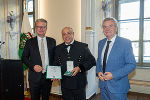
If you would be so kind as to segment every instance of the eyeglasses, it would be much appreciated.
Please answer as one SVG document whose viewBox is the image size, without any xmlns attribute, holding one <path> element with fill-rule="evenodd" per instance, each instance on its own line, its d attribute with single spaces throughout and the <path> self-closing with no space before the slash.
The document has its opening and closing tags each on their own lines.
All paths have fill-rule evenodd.
<svg viewBox="0 0 150 100">
<path fill-rule="evenodd" d="M 43 29 L 47 28 L 47 26 L 36 26 L 36 28 Z"/>
<path fill-rule="evenodd" d="M 103 29 L 109 28 L 113 29 L 112 28 L 117 26 L 114 25 L 111 25 L 107 26 L 103 26 Z"/>
</svg>

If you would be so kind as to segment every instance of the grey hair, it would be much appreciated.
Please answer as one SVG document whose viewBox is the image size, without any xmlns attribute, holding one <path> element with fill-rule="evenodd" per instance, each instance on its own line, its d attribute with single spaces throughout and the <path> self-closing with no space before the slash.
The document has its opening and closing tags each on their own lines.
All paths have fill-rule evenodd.
<svg viewBox="0 0 150 100">
<path fill-rule="evenodd" d="M 68 29 L 72 31 L 74 33 L 73 29 L 70 27 L 65 27 L 62 29 L 62 33 L 64 29 Z"/>
<path fill-rule="evenodd" d="M 106 18 L 103 20 L 102 27 L 105 21 L 110 21 L 110 20 L 114 22 L 116 27 L 118 28 L 118 22 L 115 18 L 111 17 L 107 17 L 109 18 Z"/>
<path fill-rule="evenodd" d="M 46 23 L 46 27 L 48 22 L 46 21 L 48 20 L 46 20 L 42 18 L 38 19 L 35 21 L 35 27 L 37 22 L 42 22 Z"/>
</svg>

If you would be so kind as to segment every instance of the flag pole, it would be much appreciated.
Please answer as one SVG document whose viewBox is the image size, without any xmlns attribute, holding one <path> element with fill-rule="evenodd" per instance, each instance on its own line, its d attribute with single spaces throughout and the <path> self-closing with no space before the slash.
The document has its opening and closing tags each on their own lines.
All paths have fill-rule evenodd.
<svg viewBox="0 0 150 100">
<path fill-rule="evenodd" d="M 28 82 L 28 76 L 27 78 L 28 74 L 28 69 L 26 69 L 25 72 L 25 89 L 24 94 L 25 96 L 29 96 L 30 95 L 30 91 L 29 93 L 27 82 Z M 25 0 L 25 11 L 27 8 L 27 1 Z"/>
</svg>

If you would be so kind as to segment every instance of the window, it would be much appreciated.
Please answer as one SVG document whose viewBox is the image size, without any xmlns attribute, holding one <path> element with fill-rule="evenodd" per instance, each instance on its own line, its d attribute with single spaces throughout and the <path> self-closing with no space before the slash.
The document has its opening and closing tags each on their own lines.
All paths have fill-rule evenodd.
<svg viewBox="0 0 150 100">
<path fill-rule="evenodd" d="M 34 11 L 35 13 L 34 8 L 34 0 L 24 0 L 23 5 L 23 11 L 26 9 L 28 13 L 29 21 L 32 29 L 34 30 L 34 25 L 35 15 Z"/>
<path fill-rule="evenodd" d="M 150 5 L 150 0 L 118 0 L 118 12 L 119 30 L 119 34 L 122 38 L 123 37 L 130 39 L 132 42 L 133 51 L 134 53 L 137 64 L 137 65 L 142 66 L 150 66 L 150 14 L 149 12 L 150 8 L 149 3 Z"/>
</svg>

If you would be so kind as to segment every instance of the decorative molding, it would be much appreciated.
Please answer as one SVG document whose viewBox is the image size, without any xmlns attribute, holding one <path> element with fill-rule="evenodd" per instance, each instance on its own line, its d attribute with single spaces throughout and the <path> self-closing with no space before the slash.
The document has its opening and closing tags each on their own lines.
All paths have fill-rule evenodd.
<svg viewBox="0 0 150 100">
<path fill-rule="evenodd" d="M 8 23 L 11 30 L 13 30 L 15 25 L 16 17 L 14 13 L 14 11 L 10 11 L 8 16 L 7 17 L 7 23 Z"/>
<path fill-rule="evenodd" d="M 102 0 L 101 4 L 102 2 L 102 10 L 104 14 L 104 18 L 112 16 L 113 11 L 112 6 L 112 0 Z"/>
</svg>

